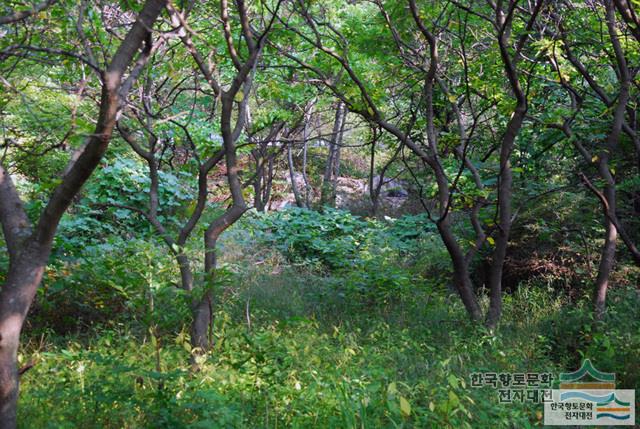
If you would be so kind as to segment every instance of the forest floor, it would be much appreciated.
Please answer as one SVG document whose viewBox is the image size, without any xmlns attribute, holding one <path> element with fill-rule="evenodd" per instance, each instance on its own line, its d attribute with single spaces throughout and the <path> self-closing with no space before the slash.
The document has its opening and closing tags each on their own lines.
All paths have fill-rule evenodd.
<svg viewBox="0 0 640 429">
<path fill-rule="evenodd" d="M 606 327 L 592 324 L 587 290 L 575 299 L 544 280 L 532 281 L 505 296 L 503 321 L 495 335 L 468 321 L 459 299 L 447 287 L 446 258 L 431 231 L 414 237 L 405 234 L 418 229 L 419 219 L 406 218 L 396 227 L 338 215 L 284 212 L 277 215 L 256 215 L 228 233 L 222 251 L 225 256 L 217 287 L 212 352 L 196 359 L 200 369 L 194 373 L 190 364 L 187 313 L 180 310 L 180 298 L 171 286 L 143 287 L 163 280 L 163 267 L 156 264 L 140 277 L 141 292 L 123 287 L 123 303 L 101 302 L 92 294 L 93 306 L 103 306 L 109 317 L 66 333 L 36 321 L 30 328 L 20 358 L 22 365 L 34 364 L 21 379 L 20 426 L 24 428 L 290 428 L 522 428 L 542 426 L 543 404 L 527 400 L 501 404 L 497 387 L 471 387 L 472 373 L 557 373 L 576 370 L 584 357 L 590 357 L 599 369 L 617 373 L 618 388 L 635 388 L 639 383 L 640 299 L 634 287 L 612 288 Z M 100 265 L 123 275 L 134 268 L 119 248 Z M 101 290 L 88 276 L 63 281 Z M 154 308 L 147 308 L 149 293 L 155 294 Z M 270 246 L 270 240 L 287 243 L 284 247 Z M 119 314 L 109 314 L 122 303 Z"/>
</svg>

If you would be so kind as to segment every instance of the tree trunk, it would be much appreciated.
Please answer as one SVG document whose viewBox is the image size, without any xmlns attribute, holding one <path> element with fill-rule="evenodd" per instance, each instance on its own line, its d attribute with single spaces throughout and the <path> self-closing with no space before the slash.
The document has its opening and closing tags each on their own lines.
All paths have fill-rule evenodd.
<svg viewBox="0 0 640 429">
<path fill-rule="evenodd" d="M 493 254 L 489 281 L 490 293 L 490 302 L 486 320 L 487 327 L 492 330 L 496 328 L 502 312 L 502 282 L 503 270 L 512 222 L 512 210 L 511 206 L 513 177 L 510 160 L 516 138 L 522 125 L 526 111 L 526 103 L 516 108 L 503 137 L 500 159 L 500 170 L 498 186 L 498 233 Z"/>
<path fill-rule="evenodd" d="M 609 169 L 609 158 L 610 152 L 614 146 L 616 135 L 616 127 L 615 125 L 608 139 L 608 149 L 602 150 L 599 155 L 598 168 L 599 174 L 605 181 L 602 205 L 603 215 L 603 220 L 605 224 L 605 241 L 601 251 L 601 257 L 598 270 L 598 273 L 594 287 L 594 299 L 593 301 L 596 320 L 602 320 L 606 310 L 606 296 L 608 288 L 610 275 L 615 262 L 616 242 L 618 231 L 614 223 L 615 214 L 617 206 L 616 197 L 616 185 L 615 180 Z"/>
<path fill-rule="evenodd" d="M 211 339 L 213 319 L 212 307 L 213 297 L 212 291 L 216 280 L 217 256 L 217 242 L 220 236 L 228 227 L 232 225 L 243 215 L 246 210 L 246 206 L 238 205 L 232 205 L 227 211 L 213 221 L 205 232 L 204 243 L 205 241 L 205 280 L 203 285 L 204 291 L 202 296 L 192 301 L 192 309 L 193 317 L 191 333 L 191 342 L 193 348 L 199 348 L 202 353 L 211 347 Z"/>
<path fill-rule="evenodd" d="M 341 150 L 342 141 L 343 137 L 344 119 L 345 119 L 343 115 L 342 125 L 338 142 L 335 148 L 333 163 L 333 172 L 332 176 L 331 185 L 330 203 L 334 208 L 336 204 L 337 190 L 338 179 L 340 176 Z"/>
<path fill-rule="evenodd" d="M 513 177 L 510 162 L 511 155 L 514 148 L 516 138 L 519 133 L 528 109 L 527 94 L 522 90 L 516 66 L 518 57 L 512 58 L 508 48 L 508 40 L 511 27 L 511 17 L 506 17 L 499 13 L 497 19 L 502 29 L 498 38 L 501 57 L 505 72 L 516 100 L 516 106 L 506 128 L 501 140 L 500 161 L 500 169 L 498 179 L 498 233 L 495 243 L 495 247 L 492 257 L 491 271 L 489 280 L 490 296 L 490 302 L 486 320 L 487 327 L 492 331 L 496 328 L 502 312 L 502 276 L 512 221 L 512 191 Z M 540 0 L 535 7 L 535 11 L 529 23 L 532 25 L 542 3 Z"/>
<path fill-rule="evenodd" d="M 255 176 L 253 180 L 254 196 L 254 208 L 259 212 L 264 212 L 266 204 L 263 198 L 264 194 L 265 178 L 265 168 L 263 160 L 264 152 L 260 149 L 255 149 L 252 154 L 254 158 L 256 167 L 256 171 Z"/>
<path fill-rule="evenodd" d="M 347 110 L 345 104 L 340 102 L 337 107 L 331 139 L 329 145 L 329 150 L 326 163 L 321 190 L 321 204 L 335 206 L 337 177 L 339 173 L 340 152 L 340 148 Z"/>
<path fill-rule="evenodd" d="M 6 280 L 0 291 L 0 429 L 14 429 L 17 425 L 17 404 L 19 384 L 17 365 L 17 355 L 21 330 L 26 316 L 40 283 L 51 252 L 51 247 L 60 219 L 100 162 L 112 137 L 120 102 L 119 93 L 122 86 L 122 78 L 137 53 L 148 38 L 150 29 L 167 3 L 163 0 L 147 0 L 137 19 L 118 48 L 104 74 L 99 114 L 94 132 L 88 139 L 83 151 L 66 171 L 61 182 L 53 192 L 31 235 L 29 225 L 17 225 L 16 220 L 29 224 L 9 174 L 0 166 L 0 219 L 10 256 L 10 267 Z M 30 234 L 24 234 L 28 229 Z"/>
<path fill-rule="evenodd" d="M 301 170 L 304 183 L 304 201 L 305 207 L 310 208 L 311 206 L 311 198 L 312 188 L 308 178 L 307 172 L 308 152 L 308 144 L 306 138 L 306 125 L 305 128 L 305 136 L 303 144 L 303 153 L 302 170 Z"/>
<path fill-rule="evenodd" d="M 377 133 L 375 128 L 373 128 L 373 138 L 371 143 L 370 152 L 370 159 L 368 183 L 369 187 L 369 194 L 371 205 L 371 216 L 376 217 L 378 212 L 379 204 L 379 199 L 382 181 L 382 177 L 381 176 L 378 185 L 374 184 L 375 170 L 375 158 L 377 138 Z"/>
<path fill-rule="evenodd" d="M 304 201 L 301 196 L 295 180 L 295 170 L 292 151 L 293 151 L 291 143 L 288 146 L 288 165 L 289 169 L 292 192 L 296 201 L 296 205 L 300 208 L 306 207 Z"/>
<path fill-rule="evenodd" d="M 262 149 L 254 151 L 253 155 L 256 162 L 256 172 L 253 180 L 254 196 L 254 208 L 260 212 L 266 212 L 268 208 L 271 194 L 274 170 L 274 159 L 275 155 L 269 154 L 266 147 Z"/>
<path fill-rule="evenodd" d="M 17 423 L 17 404 L 19 388 L 19 378 L 17 364 L 17 356 L 21 331 L 29 308 L 41 281 L 50 251 L 50 247 L 32 244 L 24 249 L 16 259 L 12 261 L 5 283 L 0 292 L 0 428 L 15 428 Z"/>
<path fill-rule="evenodd" d="M 176 260 L 178 264 L 180 272 L 181 278 L 181 286 L 183 290 L 187 291 L 191 291 L 193 288 L 193 275 L 189 259 L 187 255 L 183 253 L 181 248 L 180 253 L 176 255 Z"/>
<path fill-rule="evenodd" d="M 206 289 L 202 297 L 193 303 L 193 319 L 191 333 L 191 344 L 193 350 L 197 350 L 198 354 L 205 352 L 212 346 L 212 325 L 213 321 L 212 308 L 212 293 L 210 289 Z"/>
<path fill-rule="evenodd" d="M 247 209 L 242 192 L 242 185 L 237 164 L 237 153 L 235 142 L 239 135 L 232 130 L 231 123 L 231 118 L 233 111 L 235 92 L 224 92 L 222 96 L 221 126 L 222 135 L 225 151 L 224 155 L 227 172 L 227 180 L 232 200 L 232 204 L 226 211 L 211 222 L 205 233 L 204 239 L 205 245 L 205 273 L 204 292 L 201 298 L 193 301 L 193 317 L 191 337 L 192 346 L 199 348 L 203 352 L 210 348 L 213 324 L 212 297 L 212 290 L 215 280 L 215 272 L 217 265 L 216 248 L 218 239 L 223 232 L 240 218 Z M 240 130 L 245 113 L 241 105 L 235 130 Z M 250 77 L 245 83 L 245 93 L 249 92 L 251 82 Z"/>
<path fill-rule="evenodd" d="M 303 137 L 302 135 L 303 145 L 303 157 L 302 168 L 301 170 L 305 188 L 304 197 L 304 203 L 307 208 L 311 208 L 312 192 L 312 188 L 307 174 L 308 152 L 309 124 L 311 120 L 312 111 L 315 101 L 314 99 L 305 109 L 304 116 Z"/>
<path fill-rule="evenodd" d="M 594 290 L 594 307 L 596 320 L 602 320 L 606 310 L 606 296 L 609 283 L 609 279 L 615 260 L 616 247 L 617 229 L 609 219 L 604 220 L 606 224 L 605 243 L 602 249 L 598 272 Z"/>
<path fill-rule="evenodd" d="M 453 267 L 453 279 L 454 285 L 470 317 L 474 321 L 480 321 L 482 318 L 482 313 L 473 289 L 467 262 L 464 255 L 451 230 L 449 215 L 441 221 L 437 223 L 438 230 L 451 258 Z"/>
<path fill-rule="evenodd" d="M 273 157 L 271 157 L 268 162 L 268 166 L 264 180 L 262 192 L 262 201 L 263 209 L 262 211 L 266 212 L 270 205 L 271 195 L 273 183 L 274 171 L 275 162 Z"/>
</svg>

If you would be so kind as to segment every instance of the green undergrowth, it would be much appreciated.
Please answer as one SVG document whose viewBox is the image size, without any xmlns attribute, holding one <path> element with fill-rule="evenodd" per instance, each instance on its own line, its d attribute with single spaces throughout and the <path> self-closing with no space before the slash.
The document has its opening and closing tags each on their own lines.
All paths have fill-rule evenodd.
<svg viewBox="0 0 640 429">
<path fill-rule="evenodd" d="M 562 302 L 554 299 L 545 308 L 531 308 L 529 297 L 517 295 L 507 301 L 503 329 L 493 336 L 466 321 L 459 305 L 442 291 L 426 293 L 424 300 L 395 303 L 385 308 L 340 310 L 336 303 L 321 310 L 305 301 L 307 282 L 300 281 L 271 313 L 270 304 L 276 295 L 285 292 L 276 284 L 246 290 L 216 314 L 215 349 L 201 361 L 200 372 L 190 372 L 188 337 L 184 332 L 156 339 L 134 335 L 124 326 L 102 329 L 78 338 L 47 338 L 28 344 L 20 359 L 36 363 L 22 378 L 21 427 L 63 428 L 142 427 L 199 427 L 206 428 L 343 427 L 347 428 L 414 427 L 450 428 L 529 427 L 540 426 L 542 405 L 529 403 L 500 404 L 495 389 L 469 387 L 471 372 L 558 372 L 564 368 L 572 368 L 573 362 L 562 363 L 558 356 L 584 355 L 592 357 L 605 370 L 616 370 L 628 386 L 638 382 L 637 352 L 640 339 L 637 328 L 616 328 L 604 338 L 587 340 L 585 312 L 574 311 L 568 320 L 560 316 Z M 613 311 L 633 311 L 621 298 Z M 249 316 L 247 320 L 246 299 L 249 295 Z"/>
<path fill-rule="evenodd" d="M 639 383 L 640 299 L 635 288 L 614 287 L 610 292 L 607 320 L 601 325 L 593 323 L 587 298 L 576 300 L 542 282 L 531 281 L 505 297 L 503 321 L 494 335 L 468 321 L 458 297 L 446 286 L 447 264 L 437 239 L 423 218 L 417 217 L 390 222 L 369 221 L 328 211 L 323 214 L 304 212 L 250 217 L 244 224 L 229 231 L 221 247 L 223 256 L 216 287 L 214 347 L 208 355 L 197 358 L 199 371 L 191 370 L 187 303 L 173 285 L 175 269 L 161 251 L 149 249 L 147 264 L 132 264 L 127 246 L 114 245 L 112 251 L 83 254 L 92 263 L 78 261 L 74 272 L 65 277 L 53 263 L 41 300 L 50 298 L 48 313 L 55 311 L 57 294 L 84 294 L 84 305 L 100 302 L 104 317 L 77 330 L 60 331 L 41 323 L 29 327 L 20 356 L 21 365 L 34 365 L 21 378 L 20 423 L 21 428 L 523 428 L 542 426 L 542 405 L 529 402 L 499 403 L 497 389 L 470 387 L 473 372 L 557 373 L 576 369 L 582 359 L 589 356 L 600 370 L 616 372 L 619 387 L 634 388 Z M 117 302 L 102 299 L 100 295 L 111 296 L 120 289 Z M 81 285 L 106 279 L 92 289 Z M 154 296 L 153 309 L 148 309 L 148 296 Z"/>
</svg>

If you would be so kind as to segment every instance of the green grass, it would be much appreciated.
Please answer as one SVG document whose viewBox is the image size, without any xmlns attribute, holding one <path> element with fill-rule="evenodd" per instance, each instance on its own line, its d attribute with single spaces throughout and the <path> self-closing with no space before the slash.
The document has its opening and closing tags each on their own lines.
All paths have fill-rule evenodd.
<svg viewBox="0 0 640 429">
<path fill-rule="evenodd" d="M 21 428 L 182 427 L 230 428 L 321 427 L 376 428 L 413 427 L 530 427 L 540 424 L 540 404 L 499 404 L 495 390 L 469 388 L 469 373 L 476 371 L 507 372 L 558 372 L 562 367 L 554 359 L 553 346 L 562 341 L 542 329 L 566 310 L 561 300 L 544 296 L 532 297 L 521 294 L 506 300 L 505 319 L 499 335 L 491 336 L 468 323 L 456 299 L 422 284 L 420 293 L 385 306 L 365 309 L 351 306 L 335 298 L 333 303 L 308 302 L 329 286 L 326 280 L 301 273 L 298 277 L 255 275 L 216 313 L 216 347 L 206 358 L 199 373 L 189 373 L 187 335 L 164 336 L 160 341 L 161 371 L 156 371 L 154 343 L 119 326 L 95 332 L 85 338 L 47 338 L 40 344 L 30 343 L 22 355 L 23 361 L 34 359 L 37 365 L 23 376 L 20 414 Z M 251 330 L 246 323 L 246 297 L 250 297 Z M 550 333 L 566 337 L 566 330 Z"/>
<path fill-rule="evenodd" d="M 181 302 L 161 287 L 157 290 L 155 314 L 144 314 L 144 284 L 129 287 L 130 312 L 75 334 L 56 334 L 43 328 L 29 333 L 19 359 L 36 365 L 22 376 L 19 418 L 21 428 L 476 428 L 525 428 L 542 426 L 542 405 L 530 403 L 499 404 L 497 390 L 469 386 L 471 372 L 557 372 L 577 369 L 582 358 L 589 356 L 600 370 L 617 372 L 619 388 L 635 388 L 639 382 L 640 297 L 633 287 L 611 289 L 606 325 L 594 325 L 587 299 L 573 301 L 544 282 L 532 281 L 504 299 L 504 318 L 495 336 L 468 321 L 458 297 L 450 293 L 442 279 L 442 252 L 430 235 L 399 251 L 363 243 L 350 256 L 353 262 L 335 269 L 317 265 L 318 254 L 327 261 L 346 251 L 342 244 L 317 245 L 308 264 L 281 251 L 256 248 L 255 236 L 238 229 L 228 235 L 224 248 L 226 257 L 217 291 L 214 350 L 199 360 L 201 371 L 191 372 L 187 322 Z M 158 339 L 149 334 L 150 325 L 158 325 Z M 167 265 L 155 258 L 157 270 Z M 380 241 L 380 232 L 366 235 Z M 163 268 L 170 279 L 174 271 Z M 114 265 L 121 259 L 109 256 Z M 154 281 L 165 282 L 159 274 Z M 131 281 L 144 279 L 143 273 Z"/>
</svg>

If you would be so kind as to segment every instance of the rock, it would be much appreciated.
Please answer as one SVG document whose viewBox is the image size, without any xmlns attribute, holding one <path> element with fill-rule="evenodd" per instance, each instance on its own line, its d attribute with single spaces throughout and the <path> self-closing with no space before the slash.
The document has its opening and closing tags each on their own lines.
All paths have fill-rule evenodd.
<svg viewBox="0 0 640 429">
<path fill-rule="evenodd" d="M 394 179 L 385 179 L 381 188 L 381 197 L 398 198 L 408 198 L 409 193 L 406 189 L 405 183 L 402 181 Z M 373 179 L 373 185 L 375 189 L 380 182 L 380 176 L 375 176 Z M 365 191 L 369 192 L 369 187 L 367 186 Z"/>
<path fill-rule="evenodd" d="M 409 194 L 408 193 L 407 191 L 401 188 L 396 188 L 386 191 L 386 196 L 392 198 L 407 198 Z"/>
</svg>

